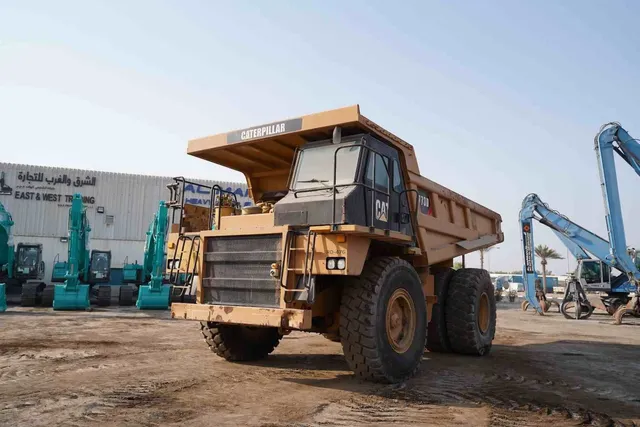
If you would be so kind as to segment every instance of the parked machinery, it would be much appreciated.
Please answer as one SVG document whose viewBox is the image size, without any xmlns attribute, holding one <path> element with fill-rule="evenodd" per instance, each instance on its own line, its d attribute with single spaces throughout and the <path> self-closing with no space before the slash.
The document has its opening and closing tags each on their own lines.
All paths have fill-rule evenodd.
<svg viewBox="0 0 640 427">
<path fill-rule="evenodd" d="M 426 350 L 481 355 L 489 353 L 495 332 L 496 310 L 493 287 L 487 270 L 468 268 L 453 270 L 453 258 L 503 242 L 500 215 L 420 175 L 414 147 L 361 115 L 358 105 L 190 141 L 188 154 L 243 172 L 253 201 L 262 203 L 263 210 L 238 212 L 234 207 L 218 206 L 214 225 L 205 220 L 189 231 L 173 230 L 168 239 L 168 247 L 181 247 L 181 236 L 197 247 L 194 263 L 189 256 L 180 268 L 196 267 L 198 278 L 197 304 L 175 303 L 171 305 L 172 318 L 200 321 L 202 333 L 211 350 L 227 360 L 238 361 L 264 358 L 275 349 L 283 335 L 295 330 L 318 332 L 333 340 L 340 340 L 349 366 L 362 379 L 386 382 L 401 382 L 415 373 Z"/>
<path fill-rule="evenodd" d="M 535 253 L 533 239 L 533 219 L 549 227 L 576 258 L 578 262 L 577 271 L 567 285 L 560 309 L 566 318 L 584 319 L 590 317 L 596 305 L 614 315 L 617 309 L 631 301 L 631 294 L 636 288 L 628 279 L 626 273 L 611 279 L 610 268 L 618 269 L 619 265 L 614 263 L 611 254 L 612 249 L 609 242 L 577 224 L 558 212 L 549 208 L 536 194 L 530 194 L 523 201 L 520 217 L 524 258 L 523 276 L 525 283 L 526 300 L 523 304 L 523 310 L 529 304 L 542 314 L 547 308 L 542 301 L 546 301 L 546 297 L 536 284 L 540 279 L 535 270 Z M 595 304 L 587 297 L 586 291 L 597 291 L 602 293 Z M 593 255 L 594 259 L 589 254 Z"/>
<path fill-rule="evenodd" d="M 605 210 L 605 218 L 609 240 L 608 241 L 583 228 L 557 212 L 552 210 L 534 194 L 530 194 L 524 199 L 520 215 L 524 256 L 523 271 L 527 301 L 540 313 L 544 312 L 536 296 L 536 282 L 539 280 L 535 272 L 535 256 L 532 234 L 532 219 L 536 219 L 543 224 L 549 226 L 579 261 L 577 273 L 569 283 L 566 289 L 561 310 L 566 317 L 586 318 L 594 311 L 585 291 L 596 288 L 607 293 L 601 297 L 602 307 L 614 316 L 617 324 L 621 323 L 624 315 L 640 316 L 640 298 L 638 294 L 640 282 L 640 270 L 637 264 L 636 250 L 627 247 L 614 155 L 616 153 L 640 175 L 640 144 L 623 129 L 619 123 L 612 122 L 603 125 L 595 138 L 594 143 Z M 620 276 L 612 279 L 610 269 L 615 269 L 621 272 Z M 570 303 L 573 313 L 569 314 L 566 309 Z M 590 254 L 596 258 L 591 259 Z"/>
<path fill-rule="evenodd" d="M 141 274 L 144 275 L 144 281 L 146 284 L 140 285 L 136 305 L 140 309 L 167 309 L 170 303 L 171 286 L 166 284 L 165 275 L 165 245 L 168 223 L 168 210 L 164 201 L 161 201 L 157 212 L 147 233 L 147 238 L 145 247 L 144 262 Z"/>
<path fill-rule="evenodd" d="M 7 293 L 11 293 L 11 288 L 18 289 L 22 306 L 33 306 L 37 304 L 45 288 L 43 280 L 45 266 L 42 260 L 42 244 L 19 243 L 14 245 L 12 234 L 12 228 L 14 224 L 11 214 L 0 203 L 0 311 L 6 310 Z"/>
<path fill-rule="evenodd" d="M 612 122 L 603 125 L 594 139 L 594 146 L 598 163 L 598 167 L 605 210 L 605 218 L 611 249 L 609 260 L 613 267 L 621 271 L 627 276 L 628 282 L 635 286 L 635 297 L 625 305 L 620 306 L 614 315 L 617 323 L 621 323 L 624 316 L 629 314 L 640 318 L 640 269 L 636 266 L 635 250 L 629 250 L 627 246 L 614 156 L 614 151 L 640 176 L 640 143 L 627 132 L 619 123 Z"/>
<path fill-rule="evenodd" d="M 159 218 L 168 216 L 166 204 L 163 200 L 159 205 L 158 211 L 154 215 L 153 219 L 149 225 L 146 235 L 142 265 L 137 262 L 129 263 L 125 260 L 123 271 L 123 290 L 121 290 L 121 297 L 125 286 L 127 295 L 134 294 L 134 285 L 136 288 L 135 293 L 139 293 L 139 286 L 152 281 L 152 275 L 156 269 L 161 268 L 163 278 L 162 283 L 164 283 L 165 253 L 166 228 L 167 220 L 164 220 L 164 226 L 161 226 Z M 159 303 L 166 308 L 168 308 L 168 304 Z M 156 247 L 160 245 L 161 251 Z M 155 282 L 157 285 L 157 278 Z M 155 295 L 155 293 L 150 294 Z"/>
<path fill-rule="evenodd" d="M 87 218 L 81 195 L 74 194 L 69 212 L 68 256 L 67 261 L 55 263 L 52 276 L 52 281 L 65 283 L 54 285 L 53 310 L 80 310 L 90 308 L 90 292 L 93 288 L 96 292 L 98 306 L 109 306 L 111 301 L 111 286 L 106 284 L 110 281 L 111 258 L 110 251 L 89 250 L 89 235 L 91 230 Z"/>
</svg>

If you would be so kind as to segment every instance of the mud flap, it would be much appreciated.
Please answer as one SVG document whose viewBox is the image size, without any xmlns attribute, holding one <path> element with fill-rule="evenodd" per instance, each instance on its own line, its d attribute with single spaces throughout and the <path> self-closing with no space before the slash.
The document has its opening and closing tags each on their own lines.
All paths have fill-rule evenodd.
<svg viewBox="0 0 640 427">
<path fill-rule="evenodd" d="M 2 312 L 6 311 L 7 307 L 6 296 L 6 288 L 4 283 L 0 283 L 0 312 Z"/>
<path fill-rule="evenodd" d="M 152 288 L 151 285 L 142 285 L 139 287 L 138 298 L 135 306 L 139 309 L 148 309 L 165 310 L 169 308 L 171 289 L 169 285 L 164 285 L 159 288 Z"/>
<path fill-rule="evenodd" d="M 54 290 L 53 310 L 85 310 L 90 307 L 89 294 L 89 290 L 90 286 L 86 284 L 81 284 L 76 286 L 75 289 L 67 288 L 67 285 L 61 284 L 56 284 Z"/>
</svg>

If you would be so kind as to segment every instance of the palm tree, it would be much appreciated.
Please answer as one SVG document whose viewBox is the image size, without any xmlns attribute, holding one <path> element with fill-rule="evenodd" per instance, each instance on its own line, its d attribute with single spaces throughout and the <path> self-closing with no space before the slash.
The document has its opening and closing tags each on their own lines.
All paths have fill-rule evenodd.
<svg viewBox="0 0 640 427">
<path fill-rule="evenodd" d="M 542 290 L 546 292 L 546 283 L 547 272 L 546 268 L 547 264 L 547 260 L 554 259 L 558 260 L 560 259 L 564 259 L 555 249 L 550 248 L 546 245 L 537 245 L 535 248 L 535 253 L 541 260 L 542 269 L 543 275 L 543 285 Z"/>
<path fill-rule="evenodd" d="M 484 255 L 495 248 L 495 246 L 491 246 L 493 247 L 489 247 L 481 249 L 480 250 L 480 257 L 481 269 L 484 269 Z"/>
</svg>

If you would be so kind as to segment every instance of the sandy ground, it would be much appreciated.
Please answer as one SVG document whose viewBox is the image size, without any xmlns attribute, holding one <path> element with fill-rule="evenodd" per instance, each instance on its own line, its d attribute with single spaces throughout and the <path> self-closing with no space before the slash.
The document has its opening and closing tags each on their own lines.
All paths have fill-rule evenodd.
<svg viewBox="0 0 640 427">
<path fill-rule="evenodd" d="M 0 316 L 0 425 L 15 426 L 240 426 L 472 425 L 501 426 L 640 425 L 640 322 L 615 327 L 607 315 L 595 315 L 587 321 L 569 321 L 556 312 L 544 317 L 519 310 L 519 303 L 500 302 L 497 335 L 491 355 L 483 358 L 426 353 L 419 376 L 403 384 L 390 386 L 365 383 L 354 379 L 342 357 L 341 346 L 314 334 L 294 333 L 286 337 L 267 360 L 251 364 L 230 364 L 210 352 L 201 338 L 198 323 L 170 320 L 167 312 L 157 313 L 115 308 L 85 312 L 60 313 L 45 309 L 11 308 Z"/>
</svg>

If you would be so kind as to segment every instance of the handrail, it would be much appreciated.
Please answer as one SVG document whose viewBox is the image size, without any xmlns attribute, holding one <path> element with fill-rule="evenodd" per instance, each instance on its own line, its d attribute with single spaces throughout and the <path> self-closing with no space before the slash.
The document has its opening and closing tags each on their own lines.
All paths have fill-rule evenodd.
<svg viewBox="0 0 640 427">
<path fill-rule="evenodd" d="M 214 209 L 216 207 L 221 207 L 221 203 L 222 202 L 218 201 L 218 206 L 214 206 L 216 197 L 216 193 L 220 193 L 218 195 L 219 200 L 222 196 L 222 194 L 231 194 L 234 199 L 234 207 L 239 205 L 236 194 L 232 191 L 224 190 L 217 184 L 211 187 L 210 196 L 210 207 L 208 227 L 211 230 L 213 225 Z M 221 214 L 215 217 L 216 223 L 216 229 L 220 229 Z"/>
</svg>

